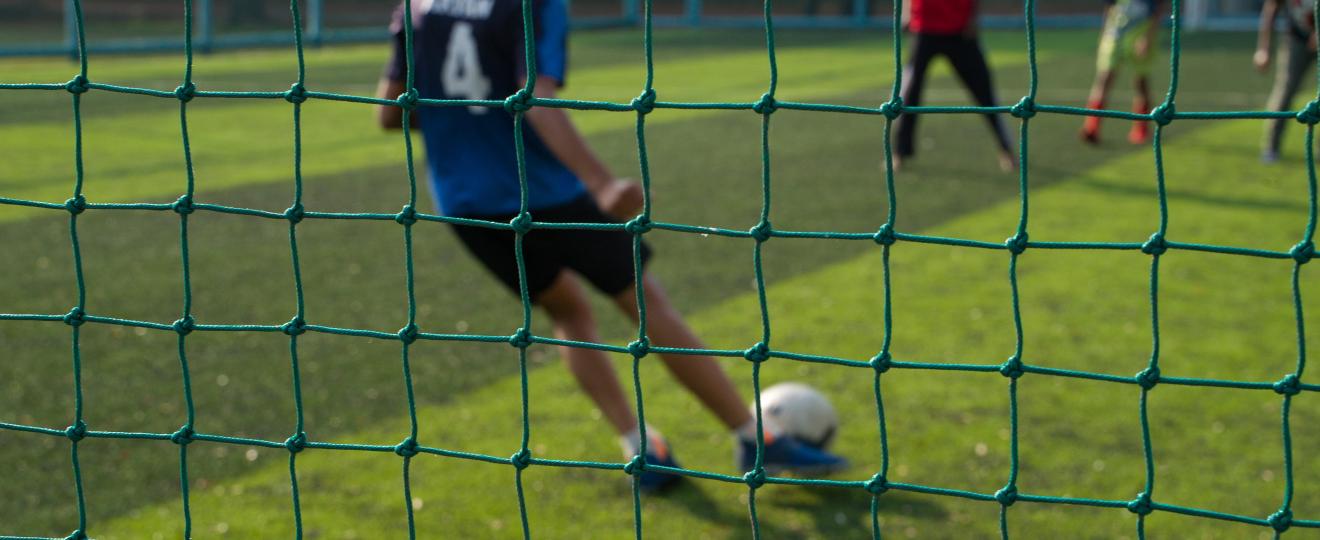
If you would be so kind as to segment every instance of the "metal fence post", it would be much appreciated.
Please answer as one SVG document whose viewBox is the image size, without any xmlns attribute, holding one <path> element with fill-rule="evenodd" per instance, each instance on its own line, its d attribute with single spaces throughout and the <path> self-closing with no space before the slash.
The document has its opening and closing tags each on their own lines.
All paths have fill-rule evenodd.
<svg viewBox="0 0 1320 540">
<path fill-rule="evenodd" d="M 860 27 L 864 26 L 868 23 L 869 15 L 869 4 L 870 0 L 852 0 L 852 15 L 854 24 Z"/>
<path fill-rule="evenodd" d="M 213 4 L 211 0 L 198 0 L 196 42 L 201 52 L 208 53 L 212 50 L 214 37 L 213 30 Z"/>
<path fill-rule="evenodd" d="M 639 0 L 622 0 L 621 4 L 622 14 L 627 24 L 632 25 L 638 24 L 640 19 L 639 8 Z"/>
<path fill-rule="evenodd" d="M 78 58 L 77 25 L 75 10 L 74 0 L 66 0 L 64 3 L 63 15 L 64 13 L 64 28 L 65 46 L 70 57 L 74 59 Z"/>
<path fill-rule="evenodd" d="M 318 46 L 322 44 L 323 34 L 323 0 L 308 0 L 308 15 L 306 32 L 308 40 L 313 46 Z"/>
</svg>

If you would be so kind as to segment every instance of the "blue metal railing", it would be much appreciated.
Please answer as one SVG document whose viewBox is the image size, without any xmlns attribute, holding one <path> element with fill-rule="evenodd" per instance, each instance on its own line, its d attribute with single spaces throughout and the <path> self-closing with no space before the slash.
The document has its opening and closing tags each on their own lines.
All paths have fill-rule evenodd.
<svg viewBox="0 0 1320 540">
<path fill-rule="evenodd" d="M 287 31 L 260 31 L 216 32 L 213 0 L 194 0 L 195 32 L 192 43 L 199 52 L 241 48 L 289 46 L 293 40 Z M 870 9 L 872 0 L 851 0 L 841 14 L 821 15 L 784 15 L 776 17 L 776 26 L 781 28 L 826 29 L 861 28 L 892 32 L 893 18 L 879 9 Z M 304 44 L 310 46 L 329 44 L 373 42 L 387 39 L 389 34 L 384 25 L 347 28 L 326 28 L 324 0 L 307 0 L 304 21 Z M 764 24 L 760 14 L 736 15 L 708 14 L 704 0 L 681 0 L 682 14 L 653 16 L 653 24 L 659 27 L 759 28 Z M 0 44 L 0 57 L 77 55 L 73 0 L 65 0 L 63 42 Z M 100 53 L 140 53 L 176 51 L 183 47 L 184 39 L 180 37 L 119 38 L 99 39 L 88 43 L 88 51 Z M 634 26 L 640 23 L 640 0 L 619 0 L 619 14 L 574 17 L 574 28 L 584 29 Z M 1083 15 L 1057 14 L 1036 16 L 1035 23 L 1040 28 L 1097 28 L 1101 22 L 1100 12 Z M 1252 31 L 1257 23 L 1254 14 L 1223 15 L 1213 14 L 1204 20 L 1202 29 Z M 994 29 L 1017 29 L 1022 27 L 1022 18 L 1017 15 L 986 15 L 981 17 L 981 26 Z"/>
</svg>

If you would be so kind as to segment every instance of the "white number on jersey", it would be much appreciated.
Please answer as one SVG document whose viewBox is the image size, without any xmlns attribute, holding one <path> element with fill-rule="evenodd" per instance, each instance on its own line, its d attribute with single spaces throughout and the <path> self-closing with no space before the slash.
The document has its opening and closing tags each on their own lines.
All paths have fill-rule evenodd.
<svg viewBox="0 0 1320 540">
<path fill-rule="evenodd" d="M 456 22 L 452 28 L 442 78 L 445 96 L 474 100 L 486 100 L 491 89 L 491 81 L 482 74 L 476 43 L 470 22 Z M 484 107 L 473 106 L 468 109 L 474 114 L 484 114 L 488 109 Z"/>
</svg>

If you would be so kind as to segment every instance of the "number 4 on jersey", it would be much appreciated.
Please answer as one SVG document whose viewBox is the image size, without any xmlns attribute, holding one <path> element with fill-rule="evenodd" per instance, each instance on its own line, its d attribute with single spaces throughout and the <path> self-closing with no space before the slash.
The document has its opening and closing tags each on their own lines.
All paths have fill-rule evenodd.
<svg viewBox="0 0 1320 540">
<path fill-rule="evenodd" d="M 471 25 L 466 22 L 456 22 L 452 29 L 442 75 L 442 81 L 446 96 L 474 100 L 486 100 L 491 88 L 491 82 L 482 72 L 476 44 Z M 484 107 L 470 106 L 469 110 L 474 114 L 483 114 L 488 110 Z"/>
</svg>

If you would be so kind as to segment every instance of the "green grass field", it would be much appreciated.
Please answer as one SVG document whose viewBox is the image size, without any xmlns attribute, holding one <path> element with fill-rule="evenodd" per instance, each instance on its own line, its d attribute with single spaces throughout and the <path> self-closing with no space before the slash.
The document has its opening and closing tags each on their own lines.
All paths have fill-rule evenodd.
<svg viewBox="0 0 1320 540">
<path fill-rule="evenodd" d="M 1160 265 L 1163 375 L 1272 382 L 1293 371 L 1298 358 L 1289 262 L 1172 250 Z M 1309 211 L 1302 127 L 1292 128 L 1284 160 L 1268 167 L 1257 162 L 1260 121 L 1177 121 L 1165 130 L 1171 240 L 1286 251 L 1302 237 Z M 1263 518 L 1278 509 L 1285 494 L 1279 396 L 1273 392 L 1161 385 L 1149 394 L 1159 502 Z M 1019 261 L 1026 363 L 1128 376 L 1146 367 L 1150 354 L 1149 257 L 1136 252 L 1028 250 Z M 1019 381 L 1022 493 L 1127 500 L 1142 490 L 1144 478 L 1137 386 L 1029 374 Z M 882 377 L 894 481 L 992 493 L 1005 484 L 1009 469 L 1008 382 L 997 374 L 895 369 Z M 1153 152 L 1121 142 L 1127 125 L 1109 121 L 1106 145 L 1088 149 L 1076 141 L 1077 117 L 1039 115 L 1031 122 L 1031 240 L 1143 242 L 1159 225 Z M 894 355 L 914 361 L 999 364 L 1014 351 L 1006 252 L 899 242 L 892 250 Z M 885 221 L 882 118 L 783 110 L 772 118 L 773 222 L 777 229 L 871 232 Z M 880 248 L 870 241 L 775 239 L 764 245 L 774 349 L 861 359 L 875 355 L 883 339 Z M 760 212 L 760 118 L 751 112 L 657 110 L 646 121 L 657 220 L 747 229 Z M 1001 242 L 1018 222 L 1017 176 L 999 172 L 982 119 L 958 115 L 923 116 L 919 155 L 897 177 L 899 231 Z M 502 345 L 418 341 L 411 349 L 423 445 L 506 456 L 518 449 L 520 400 L 516 349 Z M 393 332 L 406 322 L 402 234 L 394 222 L 307 220 L 297 228 L 309 323 Z M 315 441 L 395 444 L 409 432 L 397 342 L 309 333 L 299 338 L 306 432 Z M 286 223 L 199 212 L 190 218 L 193 313 L 200 323 L 282 324 L 295 312 Z M 188 108 L 199 201 L 282 211 L 293 200 L 291 110 L 284 101 L 195 99 Z M 182 313 L 178 217 L 169 212 L 89 211 L 78 218 L 90 313 L 169 323 Z M 187 338 L 198 431 L 282 441 L 295 429 L 287 337 L 280 334 L 195 332 Z M 174 201 L 186 186 L 176 101 L 92 91 L 84 96 L 86 195 L 91 202 Z M 185 421 L 182 385 L 174 334 L 91 323 L 81 329 L 86 421 L 91 430 L 173 432 Z M 304 105 L 303 172 L 308 210 L 396 212 L 408 197 L 402 140 L 375 129 L 369 106 L 311 101 Z M 177 450 L 172 443 L 90 438 L 79 444 L 90 536 L 102 539 L 173 538 L 183 533 Z M 655 231 L 647 236 L 658 252 L 652 267 L 699 333 L 715 348 L 745 348 L 761 338 L 749 240 Z M 289 538 L 294 525 L 285 451 L 198 442 L 188 447 L 194 537 Z M 309 450 L 298 455 L 302 521 L 307 538 L 398 538 L 406 533 L 400 458 L 392 454 Z M 505 538 L 521 536 L 512 467 L 422 455 L 413 461 L 413 505 L 421 538 Z M 511 334 L 520 324 L 520 307 L 461 248 L 446 226 L 426 222 L 414 227 L 419 326 L 425 331 Z M 781 32 L 779 99 L 875 106 L 887 99 L 893 70 L 889 35 L 858 32 Z M 58 202 L 72 194 L 73 148 L 68 94 L 2 91 L 0 106 L 0 196 Z M 663 31 L 656 34 L 656 87 L 663 101 L 755 101 L 769 82 L 763 34 L 753 31 Z M 0 205 L 0 313 L 64 314 L 76 301 L 66 213 Z M 0 535 L 64 537 L 78 525 L 67 439 L 0 429 Z M 74 418 L 69 329 L 59 322 L 0 322 L 0 421 L 62 429 Z M 623 472 L 533 466 L 524 472 L 532 534 L 540 538 L 623 538 L 632 534 L 632 492 Z M 542 458 L 620 461 L 615 439 L 548 347 L 531 347 L 531 451 Z M 1270 81 L 1250 71 L 1250 35 L 1185 35 L 1178 110 L 1258 110 Z M 800 379 L 828 393 L 842 414 L 837 450 L 855 463 L 837 478 L 864 481 L 880 468 L 880 455 L 870 370 L 773 360 L 763 365 L 763 383 Z M 768 538 L 869 538 L 868 492 L 771 485 L 757 492 L 761 525 Z M 694 480 L 672 494 L 644 499 L 642 521 L 650 538 L 749 538 L 746 485 Z M 650 359 L 643 373 L 648 420 L 665 432 L 686 467 L 735 475 L 730 440 Z M 998 504 L 891 490 L 878 503 L 886 538 L 982 538 L 998 536 Z M 627 101 L 640 92 L 644 78 L 640 30 L 575 34 L 567 97 Z M 1136 517 L 1125 510 L 1019 502 L 1008 511 L 1009 532 L 1016 538 L 1133 538 Z M 1080 105 L 1092 77 L 1094 31 L 1040 32 L 1041 103 Z M 285 90 L 296 75 L 292 50 L 259 50 L 200 56 L 195 67 L 200 90 Z M 373 45 L 308 51 L 308 88 L 358 94 L 372 93 L 387 48 Z M 1291 406 L 1297 519 L 1320 519 L 1320 406 L 1307 392 Z M 182 55 L 92 57 L 91 80 L 169 90 L 182 78 Z M 574 118 L 618 175 L 638 175 L 633 114 L 575 111 Z M 1158 512 L 1146 520 L 1151 538 L 1258 538 L 1272 535 L 1268 528 Z M 1025 95 L 1028 78 L 1022 33 L 985 35 L 1003 102 Z M 0 82 L 66 82 L 78 68 L 65 60 L 0 60 Z M 1320 343 L 1320 277 L 1313 263 L 1301 271 L 1309 344 Z M 931 103 L 963 104 L 964 93 L 943 67 L 930 85 Z M 622 345 L 633 336 L 621 317 L 602 314 L 608 340 Z M 729 359 L 726 365 L 750 398 L 750 363 Z M 1287 538 L 1320 537 L 1314 530 L 1293 528 Z"/>
</svg>

